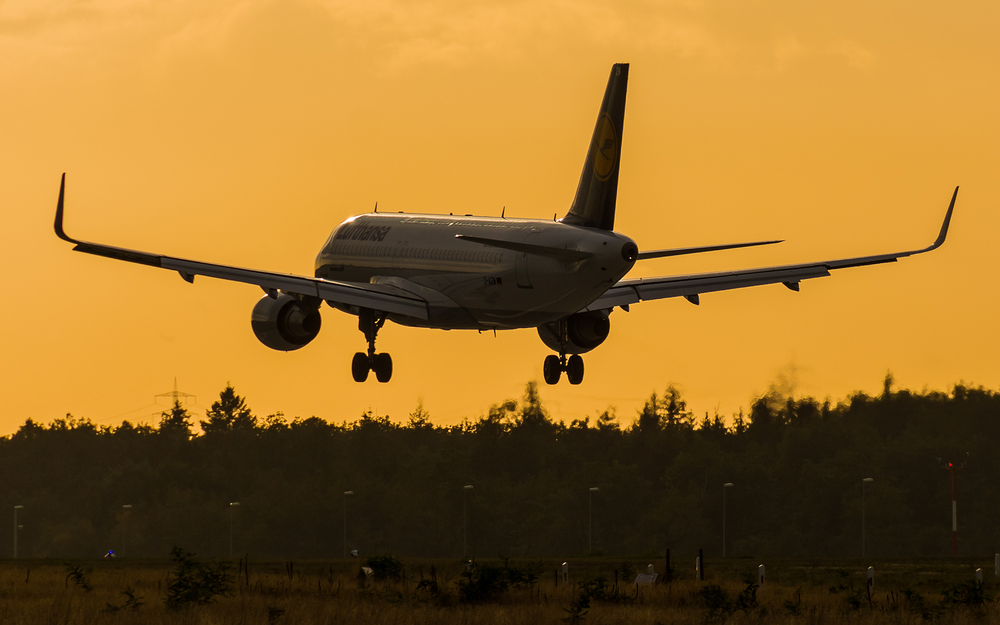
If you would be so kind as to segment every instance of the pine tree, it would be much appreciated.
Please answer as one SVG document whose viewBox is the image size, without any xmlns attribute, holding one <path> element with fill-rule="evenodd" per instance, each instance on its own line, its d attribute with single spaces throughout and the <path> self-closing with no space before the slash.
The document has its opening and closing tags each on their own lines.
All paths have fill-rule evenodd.
<svg viewBox="0 0 1000 625">
<path fill-rule="evenodd" d="M 190 438 L 192 434 L 190 421 L 191 415 L 180 403 L 176 398 L 170 410 L 162 412 L 158 431 L 162 435 L 179 438 L 186 440 Z"/>
<path fill-rule="evenodd" d="M 231 384 L 227 384 L 226 388 L 220 393 L 220 399 L 212 404 L 211 408 L 206 411 L 207 420 L 200 421 L 201 428 L 206 435 L 230 431 L 236 431 L 253 430 L 257 424 L 257 419 L 246 404 L 245 399 L 237 394 Z"/>
</svg>

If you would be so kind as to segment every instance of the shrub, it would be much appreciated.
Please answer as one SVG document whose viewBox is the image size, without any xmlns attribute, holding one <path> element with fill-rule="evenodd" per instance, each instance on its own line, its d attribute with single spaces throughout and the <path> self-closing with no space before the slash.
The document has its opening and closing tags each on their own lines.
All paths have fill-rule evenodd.
<svg viewBox="0 0 1000 625">
<path fill-rule="evenodd" d="M 986 593 L 982 584 L 977 582 L 969 582 L 956 584 L 942 592 L 943 598 L 942 604 L 947 607 L 963 607 L 980 608 L 986 603 L 993 599 Z"/>
<path fill-rule="evenodd" d="M 575 625 L 584 620 L 590 605 L 591 596 L 589 587 L 585 583 L 581 582 L 579 586 L 580 593 L 573 599 L 568 607 L 563 610 L 568 614 L 561 621 Z"/>
<path fill-rule="evenodd" d="M 228 596 L 233 579 L 227 563 L 220 563 L 215 566 L 201 563 L 194 559 L 195 554 L 186 552 L 176 546 L 171 553 L 175 568 L 171 574 L 165 602 L 169 610 L 177 610 L 192 604 L 203 605 L 212 603 L 217 596 Z"/>
<path fill-rule="evenodd" d="M 707 610 L 705 617 L 706 622 L 723 621 L 734 611 L 734 604 L 721 586 L 714 584 L 708 584 L 699 590 L 698 594 L 702 599 Z"/>
<path fill-rule="evenodd" d="M 902 592 L 906 599 L 906 606 L 908 611 L 912 614 L 918 615 L 924 620 L 933 620 L 937 618 L 941 615 L 940 607 L 928 604 L 924 597 L 917 591 L 910 589 L 906 589 Z"/>
<path fill-rule="evenodd" d="M 503 559 L 503 564 L 499 566 L 489 565 L 482 565 L 473 563 L 471 567 L 457 583 L 459 594 L 462 601 L 469 602 L 489 601 L 496 598 L 512 588 L 523 587 L 532 587 L 537 581 L 539 564 L 522 567 L 512 566 L 507 559 Z"/>
<path fill-rule="evenodd" d="M 382 556 L 369 556 L 365 561 L 365 565 L 372 569 L 372 574 L 375 579 L 380 581 L 391 580 L 398 581 L 402 579 L 404 575 L 404 568 L 402 562 L 396 557 L 388 555 Z"/>
</svg>

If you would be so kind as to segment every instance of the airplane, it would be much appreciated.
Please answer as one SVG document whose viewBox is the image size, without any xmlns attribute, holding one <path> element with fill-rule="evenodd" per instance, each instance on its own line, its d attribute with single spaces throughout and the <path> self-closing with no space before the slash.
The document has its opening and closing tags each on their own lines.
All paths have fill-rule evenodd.
<svg viewBox="0 0 1000 625">
<path fill-rule="evenodd" d="M 564 371 L 570 384 L 580 384 L 585 374 L 582 356 L 609 338 L 611 311 L 645 301 L 682 297 L 697 305 L 704 293 L 779 283 L 796 292 L 802 280 L 828 276 L 832 270 L 884 263 L 937 249 L 945 241 L 958 192 L 956 187 L 937 238 L 930 246 L 917 250 L 819 262 L 709 273 L 626 279 L 636 261 L 780 243 L 767 241 L 644 251 L 630 238 L 614 229 L 629 64 L 620 62 L 612 67 L 577 188 L 568 212 L 561 219 L 545 220 L 466 215 L 379 213 L 376 203 L 374 212 L 351 217 L 335 228 L 316 257 L 314 276 L 308 277 L 207 263 L 78 240 L 68 236 L 63 228 L 65 172 L 62 177 L 55 219 L 56 236 L 75 245 L 75 251 L 176 271 L 190 284 L 197 275 L 257 285 L 266 293 L 252 309 L 251 326 L 257 338 L 268 348 L 289 352 L 303 347 L 316 337 L 321 327 L 321 304 L 355 316 L 369 348 L 354 355 L 351 368 L 354 381 L 364 382 L 373 370 L 378 382 L 389 382 L 393 372 L 391 355 L 375 351 L 376 336 L 386 321 L 412 327 L 447 329 L 494 330 L 535 328 L 544 344 L 558 354 L 547 355 L 542 366 L 545 383 L 556 384 Z"/>
</svg>

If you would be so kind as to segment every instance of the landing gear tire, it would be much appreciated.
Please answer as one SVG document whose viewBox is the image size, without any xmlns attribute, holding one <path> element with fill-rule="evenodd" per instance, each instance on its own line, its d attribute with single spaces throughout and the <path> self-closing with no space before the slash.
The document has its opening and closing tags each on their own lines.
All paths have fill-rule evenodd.
<svg viewBox="0 0 1000 625">
<path fill-rule="evenodd" d="M 387 353 L 382 353 L 380 354 L 376 354 L 373 359 L 372 368 L 375 372 L 377 380 L 381 383 L 387 383 L 391 378 L 393 369 L 391 356 Z"/>
<path fill-rule="evenodd" d="M 359 320 L 359 330 L 363 332 L 368 343 L 368 349 L 367 353 L 360 352 L 356 353 L 352 362 L 352 373 L 355 381 L 360 382 L 366 381 L 370 371 L 374 371 L 377 379 L 380 383 L 388 382 L 391 378 L 393 369 L 391 357 L 388 353 L 377 354 L 375 350 L 375 342 L 378 331 L 383 325 L 387 318 L 385 314 L 369 309 L 361 309 L 358 314 Z"/>
<path fill-rule="evenodd" d="M 352 371 L 353 377 L 356 382 L 363 382 L 367 380 L 371 368 L 368 355 L 362 352 L 357 352 L 354 356 L 352 362 Z"/>
<path fill-rule="evenodd" d="M 550 355 L 545 358 L 543 365 L 543 376 L 546 383 L 552 385 L 558 383 L 562 372 L 562 367 L 559 356 L 554 355 Z"/>
<path fill-rule="evenodd" d="M 578 355 L 573 355 L 569 359 L 566 366 L 567 378 L 571 384 L 576 385 L 580 384 L 582 382 L 584 375 L 584 365 L 582 357 Z"/>
</svg>

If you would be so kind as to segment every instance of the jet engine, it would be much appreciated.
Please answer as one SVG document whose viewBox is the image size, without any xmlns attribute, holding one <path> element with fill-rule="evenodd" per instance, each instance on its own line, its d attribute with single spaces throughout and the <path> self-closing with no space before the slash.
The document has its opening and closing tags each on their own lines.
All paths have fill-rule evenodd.
<svg viewBox="0 0 1000 625">
<path fill-rule="evenodd" d="M 252 312 L 251 323 L 255 335 L 267 347 L 281 351 L 292 351 L 303 347 L 316 337 L 321 327 L 321 317 L 317 305 L 312 305 L 286 293 L 280 293 L 276 299 L 267 294 L 256 304 Z"/>
<path fill-rule="evenodd" d="M 599 346 L 609 336 L 610 326 L 608 311 L 592 311 L 583 313 L 577 313 L 551 323 L 543 325 L 537 328 L 541 340 L 550 348 L 558 352 L 564 351 L 569 354 L 580 354 L 585 353 Z"/>
</svg>

